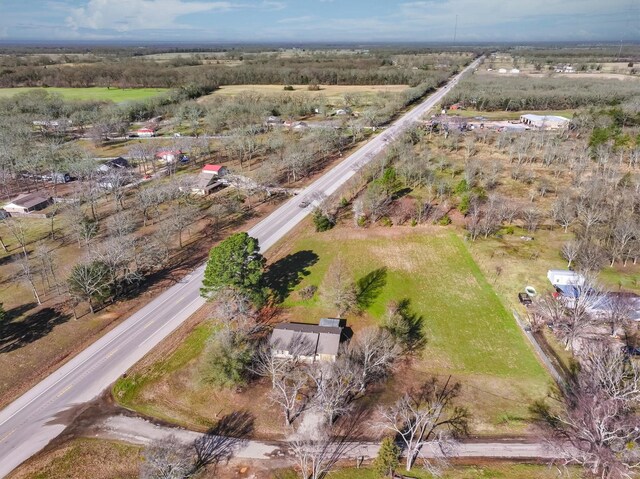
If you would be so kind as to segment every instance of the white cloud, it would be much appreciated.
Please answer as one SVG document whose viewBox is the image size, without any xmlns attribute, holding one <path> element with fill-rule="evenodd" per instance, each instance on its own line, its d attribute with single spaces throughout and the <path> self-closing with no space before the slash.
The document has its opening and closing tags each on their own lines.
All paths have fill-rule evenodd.
<svg viewBox="0 0 640 479">
<path fill-rule="evenodd" d="M 305 16 L 295 17 L 283 18 L 278 20 L 277 23 L 282 24 L 290 24 L 307 23 L 313 20 L 314 17 L 307 15 Z"/>
<path fill-rule="evenodd" d="M 122 32 L 137 30 L 176 28 L 176 19 L 185 15 L 204 12 L 225 11 L 243 6 L 227 1 L 204 1 L 188 2 L 181 0 L 89 0 L 85 7 L 73 8 L 66 20 L 68 26 L 74 30 L 79 28 L 97 30 L 107 29 Z"/>
</svg>

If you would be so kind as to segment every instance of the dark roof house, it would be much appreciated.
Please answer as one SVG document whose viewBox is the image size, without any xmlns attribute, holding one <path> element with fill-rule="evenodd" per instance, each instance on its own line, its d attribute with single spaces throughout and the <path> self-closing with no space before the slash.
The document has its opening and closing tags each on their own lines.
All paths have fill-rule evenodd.
<svg viewBox="0 0 640 479">
<path fill-rule="evenodd" d="M 19 213 L 24 214 L 45 208 L 51 203 L 51 197 L 42 193 L 35 192 L 35 193 L 22 194 L 17 197 L 8 204 L 4 206 L 4 210 L 9 213 Z"/>
<path fill-rule="evenodd" d="M 296 357 L 302 360 L 312 362 L 319 361 L 334 361 L 337 357 L 343 334 L 343 326 L 326 326 L 296 323 L 280 323 L 274 329 L 271 336 L 270 343 L 277 357 Z"/>
</svg>

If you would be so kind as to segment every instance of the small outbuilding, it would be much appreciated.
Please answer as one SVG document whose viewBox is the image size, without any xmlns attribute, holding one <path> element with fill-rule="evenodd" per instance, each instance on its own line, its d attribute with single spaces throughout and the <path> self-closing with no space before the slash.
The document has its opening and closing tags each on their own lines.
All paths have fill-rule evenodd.
<svg viewBox="0 0 640 479">
<path fill-rule="evenodd" d="M 34 192 L 36 193 L 21 194 L 2 208 L 9 214 L 15 213 L 22 214 L 26 214 L 46 208 L 52 202 L 52 198 L 45 194 Z"/>
<path fill-rule="evenodd" d="M 558 293 L 568 297 L 575 297 L 579 294 L 580 288 L 584 287 L 585 277 L 575 271 L 567 270 L 548 270 L 547 277 Z"/>
<path fill-rule="evenodd" d="M 318 325 L 295 323 L 281 323 L 275 326 L 270 339 L 270 343 L 276 357 L 287 358 L 296 358 L 305 362 L 328 361 L 335 361 L 338 354 L 343 334 L 343 328 L 339 320 L 328 320 Z M 326 326 L 321 324 L 332 324 Z"/>
</svg>

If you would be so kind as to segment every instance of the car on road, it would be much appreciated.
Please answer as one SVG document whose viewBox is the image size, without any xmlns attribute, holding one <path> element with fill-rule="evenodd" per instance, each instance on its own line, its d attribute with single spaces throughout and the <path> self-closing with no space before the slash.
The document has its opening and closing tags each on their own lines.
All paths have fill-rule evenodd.
<svg viewBox="0 0 640 479">
<path fill-rule="evenodd" d="M 311 203 L 308 199 L 305 198 L 304 197 L 298 205 L 300 208 L 304 208 L 308 207 Z"/>
</svg>

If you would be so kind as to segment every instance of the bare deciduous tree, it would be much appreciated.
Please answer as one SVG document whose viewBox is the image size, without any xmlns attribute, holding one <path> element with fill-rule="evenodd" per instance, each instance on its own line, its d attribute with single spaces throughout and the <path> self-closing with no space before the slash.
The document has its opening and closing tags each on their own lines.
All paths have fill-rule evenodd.
<svg viewBox="0 0 640 479">
<path fill-rule="evenodd" d="M 290 426 L 302 413 L 308 405 L 309 397 L 304 393 L 308 383 L 308 376 L 302 371 L 294 369 L 290 369 L 282 373 L 277 373 L 273 375 L 273 387 L 269 394 L 270 401 L 280 406 L 283 412 L 284 420 L 286 426 Z"/>
<path fill-rule="evenodd" d="M 329 267 L 323 287 L 324 293 L 329 303 L 336 308 L 338 317 L 356 309 L 358 304 L 358 298 L 356 285 L 348 269 L 346 262 L 342 257 L 337 257 Z"/>
<path fill-rule="evenodd" d="M 168 436 L 154 441 L 146 447 L 143 453 L 144 462 L 141 464 L 140 475 L 141 479 L 185 479 L 191 476 L 193 472 L 195 459 L 193 449 L 179 440 L 174 436 Z"/>
<path fill-rule="evenodd" d="M 469 414 L 465 408 L 455 406 L 454 402 L 460 391 L 460 383 L 454 382 L 450 377 L 442 384 L 435 378 L 424 382 L 418 389 L 407 392 L 393 406 L 380 410 L 381 420 L 380 426 L 393 432 L 400 438 L 405 449 L 406 461 L 406 470 L 410 471 L 424 447 L 438 452 L 446 458 L 451 452 L 450 439 L 467 434 Z"/>
<path fill-rule="evenodd" d="M 614 351 L 600 346 L 589 351 L 581 369 L 574 371 L 562 388 L 554 388 L 551 395 L 555 402 L 551 405 L 543 401 L 536 402 L 531 408 L 546 442 L 558 455 L 560 464 L 581 466 L 594 476 L 604 479 L 627 479 L 635 476 L 640 467 L 640 455 L 638 447 L 640 440 L 640 420 L 636 414 L 640 389 L 640 375 L 636 366 L 625 358 L 620 351 Z"/>
</svg>

